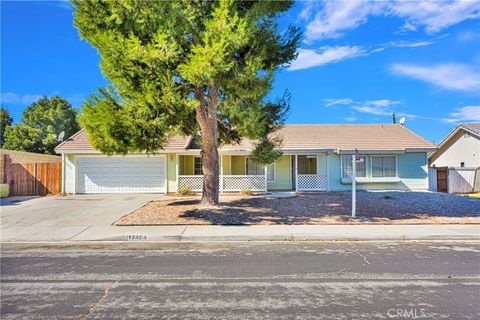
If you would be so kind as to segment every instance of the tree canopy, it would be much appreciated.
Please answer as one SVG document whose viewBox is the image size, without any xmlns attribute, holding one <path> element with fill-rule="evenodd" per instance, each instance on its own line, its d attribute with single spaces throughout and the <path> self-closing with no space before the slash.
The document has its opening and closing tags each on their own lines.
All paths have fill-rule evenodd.
<svg viewBox="0 0 480 320">
<path fill-rule="evenodd" d="M 13 120 L 13 119 L 10 115 L 7 109 L 3 107 L 1 107 L 0 110 L 0 147 L 3 147 L 4 143 L 4 135 L 6 128 L 12 124 Z"/>
<path fill-rule="evenodd" d="M 60 132 L 64 131 L 66 137 L 71 136 L 80 129 L 77 119 L 77 111 L 64 99 L 58 96 L 50 98 L 45 96 L 28 106 L 23 112 L 22 118 L 19 124 L 7 127 L 4 135 L 5 143 L 3 147 L 7 149 L 40 153 L 55 154 L 54 148 L 61 142 L 57 139 Z"/>
<path fill-rule="evenodd" d="M 198 133 L 201 141 L 204 173 L 204 197 L 206 187 L 218 189 L 218 147 L 223 144 L 238 141 L 242 138 L 249 138 L 258 142 L 255 154 L 258 162 L 271 163 L 279 154 L 275 147 L 279 140 L 270 137 L 284 121 L 289 106 L 288 95 L 269 102 L 266 98 L 271 89 L 275 72 L 295 58 L 300 35 L 299 31 L 292 27 L 280 32 L 275 19 L 291 7 L 292 1 L 206 1 L 200 0 L 166 1 L 139 1 L 135 0 L 113 1 L 72 0 L 74 11 L 74 23 L 81 37 L 89 42 L 99 52 L 101 71 L 111 84 L 90 97 L 83 107 L 82 125 L 87 131 L 93 146 L 107 154 L 143 151 L 154 152 L 162 148 L 169 137 L 176 134 L 193 135 Z"/>
</svg>

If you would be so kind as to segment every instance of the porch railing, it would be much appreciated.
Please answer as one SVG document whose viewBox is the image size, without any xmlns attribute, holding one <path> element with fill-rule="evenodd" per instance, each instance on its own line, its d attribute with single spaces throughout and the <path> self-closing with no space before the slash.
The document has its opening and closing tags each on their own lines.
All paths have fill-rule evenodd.
<svg viewBox="0 0 480 320">
<path fill-rule="evenodd" d="M 257 191 L 267 191 L 267 187 L 265 175 L 226 175 L 222 177 L 224 183 L 220 185 L 223 186 L 222 191 L 240 191 L 244 190 Z"/>
<path fill-rule="evenodd" d="M 327 180 L 326 175 L 310 174 L 299 174 L 297 177 L 297 187 L 298 191 L 320 191 L 327 190 Z"/>
<path fill-rule="evenodd" d="M 231 192 L 239 192 L 243 190 L 246 190 L 258 192 L 260 191 L 265 192 L 267 189 L 267 184 L 266 180 L 265 175 L 225 175 L 220 177 L 220 191 Z M 189 188 L 191 191 L 198 192 L 202 191 L 203 185 L 203 175 L 178 175 L 178 188 Z"/>
<path fill-rule="evenodd" d="M 178 178 L 178 189 L 185 188 L 187 188 L 191 190 L 191 191 L 198 192 L 202 191 L 203 187 L 203 175 L 179 175 Z"/>
</svg>

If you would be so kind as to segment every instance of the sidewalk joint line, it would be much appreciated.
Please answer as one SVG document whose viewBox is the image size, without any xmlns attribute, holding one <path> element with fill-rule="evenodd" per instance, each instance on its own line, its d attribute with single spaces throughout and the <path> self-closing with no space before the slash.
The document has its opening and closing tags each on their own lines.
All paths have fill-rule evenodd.
<svg viewBox="0 0 480 320">
<path fill-rule="evenodd" d="M 76 237 L 77 236 L 84 232 L 91 227 L 93 226 L 91 225 L 88 226 L 84 229 L 83 229 L 79 232 L 73 236 L 67 239 L 67 241 L 69 241 Z"/>
</svg>

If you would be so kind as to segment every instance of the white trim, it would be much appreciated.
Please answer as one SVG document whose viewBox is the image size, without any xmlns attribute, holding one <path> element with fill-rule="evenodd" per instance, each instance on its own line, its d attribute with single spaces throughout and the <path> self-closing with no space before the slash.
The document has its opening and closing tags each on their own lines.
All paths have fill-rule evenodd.
<svg viewBox="0 0 480 320">
<path fill-rule="evenodd" d="M 293 186 L 293 182 L 292 161 L 292 155 L 289 155 L 288 158 L 289 168 L 288 172 L 289 176 L 289 189 L 292 190 Z"/>
<path fill-rule="evenodd" d="M 326 175 L 327 191 L 330 191 L 329 174 L 329 153 L 326 153 Z"/>
<path fill-rule="evenodd" d="M 298 192 L 298 155 L 295 155 L 295 191 Z"/>
<path fill-rule="evenodd" d="M 176 182 L 176 190 L 174 191 L 178 191 L 178 184 L 179 168 L 179 156 L 177 153 L 176 158 L 176 180 L 175 178 Z M 169 188 L 167 188 L 167 192 L 170 192 Z"/>
<path fill-rule="evenodd" d="M 78 157 L 77 155 L 73 155 L 73 184 L 72 186 L 73 190 L 73 194 L 77 194 L 77 181 L 78 181 L 77 177 L 78 171 L 77 169 L 78 165 Z"/>
<path fill-rule="evenodd" d="M 393 177 L 377 178 L 369 177 L 367 178 L 356 178 L 356 183 L 397 183 L 401 181 L 401 179 L 397 177 Z M 341 183 L 344 184 L 350 184 L 352 183 L 352 179 L 347 177 L 348 178 L 341 178 Z"/>
<path fill-rule="evenodd" d="M 165 157 L 165 169 L 164 167 L 165 173 L 164 171 L 165 177 L 165 190 L 164 194 L 167 194 L 168 192 L 168 167 L 169 157 L 170 155 L 166 156 Z"/>
<path fill-rule="evenodd" d="M 62 179 L 61 190 L 62 194 L 65 194 L 65 154 L 63 154 L 61 155 L 62 167 L 61 165 L 62 171 Z"/>
<path fill-rule="evenodd" d="M 219 179 L 220 181 L 219 186 L 220 184 L 219 188 L 220 193 L 223 193 L 223 188 L 224 190 L 223 185 L 223 155 L 219 155 L 220 159 L 220 175 Z"/>
</svg>

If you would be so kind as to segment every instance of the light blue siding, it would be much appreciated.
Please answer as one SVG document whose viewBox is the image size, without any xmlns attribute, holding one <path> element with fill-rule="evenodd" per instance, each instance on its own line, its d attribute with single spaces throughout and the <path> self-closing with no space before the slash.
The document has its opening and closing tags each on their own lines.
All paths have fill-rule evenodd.
<svg viewBox="0 0 480 320">
<path fill-rule="evenodd" d="M 428 190 L 428 177 L 426 153 L 407 153 L 405 154 L 397 155 L 397 175 L 401 182 L 389 183 L 358 183 L 356 188 L 363 190 Z M 333 154 L 329 156 L 329 182 L 331 190 L 351 190 L 351 185 L 341 183 L 341 156 Z M 367 178 L 372 177 L 371 168 L 371 159 L 367 154 L 366 164 Z"/>
</svg>

